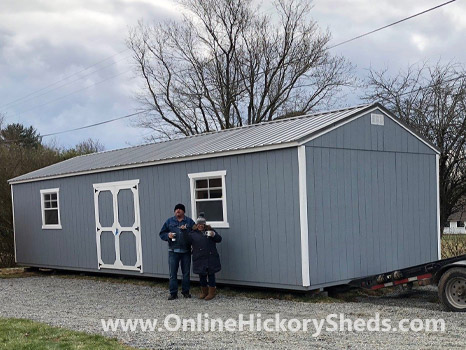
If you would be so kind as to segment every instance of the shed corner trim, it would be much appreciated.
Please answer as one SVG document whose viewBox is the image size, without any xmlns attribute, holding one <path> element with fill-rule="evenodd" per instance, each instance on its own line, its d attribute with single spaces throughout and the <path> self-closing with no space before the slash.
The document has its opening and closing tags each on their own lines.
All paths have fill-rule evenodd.
<svg viewBox="0 0 466 350">
<path fill-rule="evenodd" d="M 437 228 L 438 244 L 437 242 L 438 248 L 437 246 L 438 252 L 438 259 L 440 260 L 442 259 L 441 238 L 441 232 L 440 211 L 440 194 L 439 173 L 439 158 L 440 158 L 439 154 L 436 154 L 436 187 L 437 201 L 436 199 L 437 211 L 436 215 L 437 217 Z"/>
<path fill-rule="evenodd" d="M 299 190 L 300 223 L 301 247 L 302 276 L 302 285 L 306 287 L 310 286 L 310 277 L 309 254 L 309 234 L 308 229 L 307 196 L 306 154 L 306 147 L 303 145 L 298 147 L 298 168 Z"/>
</svg>

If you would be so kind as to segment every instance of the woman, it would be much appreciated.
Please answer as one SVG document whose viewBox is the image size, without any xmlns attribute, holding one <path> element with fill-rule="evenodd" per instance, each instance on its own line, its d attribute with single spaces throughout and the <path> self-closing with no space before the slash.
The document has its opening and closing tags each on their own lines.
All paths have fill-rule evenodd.
<svg viewBox="0 0 466 350">
<path fill-rule="evenodd" d="M 200 299 L 209 300 L 214 299 L 216 292 L 216 287 L 215 274 L 221 270 L 220 258 L 216 248 L 216 243 L 220 243 L 222 239 L 220 235 L 208 225 L 206 225 L 206 220 L 203 213 L 201 212 L 187 238 L 187 241 L 192 245 L 193 265 L 193 272 L 199 275 L 201 290 Z"/>
</svg>

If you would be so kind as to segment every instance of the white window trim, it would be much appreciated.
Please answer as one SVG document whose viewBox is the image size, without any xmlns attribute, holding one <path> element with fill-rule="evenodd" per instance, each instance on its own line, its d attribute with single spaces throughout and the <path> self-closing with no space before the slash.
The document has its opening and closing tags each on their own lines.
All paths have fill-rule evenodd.
<svg viewBox="0 0 466 350">
<path fill-rule="evenodd" d="M 222 171 L 217 171 L 197 173 L 192 173 L 188 174 L 190 181 L 191 203 L 191 214 L 193 219 L 195 220 L 198 214 L 196 211 L 195 185 L 195 180 L 200 179 L 204 179 L 215 178 L 222 177 L 222 201 L 223 215 L 224 221 L 207 221 L 207 224 L 215 228 L 230 228 L 228 221 L 227 216 L 226 187 L 226 183 L 225 178 L 226 174 L 226 170 L 220 170 Z"/>
<path fill-rule="evenodd" d="M 61 222 L 60 209 L 60 205 L 59 188 L 54 188 L 50 189 L 44 189 L 40 190 L 41 196 L 41 204 L 42 224 L 42 229 L 62 229 Z M 56 192 L 57 196 L 57 200 L 58 220 L 58 224 L 50 225 L 45 224 L 45 214 L 44 195 L 47 194 L 51 194 Z"/>
</svg>

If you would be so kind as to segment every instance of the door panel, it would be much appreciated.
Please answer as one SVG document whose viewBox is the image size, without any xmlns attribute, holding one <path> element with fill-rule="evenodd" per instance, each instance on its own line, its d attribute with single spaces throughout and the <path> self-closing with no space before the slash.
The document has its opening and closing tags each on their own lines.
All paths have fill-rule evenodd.
<svg viewBox="0 0 466 350">
<path fill-rule="evenodd" d="M 142 261 L 141 230 L 140 224 L 139 201 L 138 192 L 139 180 L 94 184 L 94 199 L 96 226 L 96 240 L 97 248 L 98 268 L 118 269 L 123 270 L 130 270 L 143 272 Z"/>
<path fill-rule="evenodd" d="M 133 232 L 123 231 L 120 235 L 120 257 L 123 265 L 127 265 L 134 266 L 137 260 L 137 255 L 136 238 Z"/>
<path fill-rule="evenodd" d="M 99 210 L 99 219 L 101 227 L 112 227 L 114 222 L 113 203 L 113 196 L 111 191 L 101 191 L 98 196 Z"/>
<path fill-rule="evenodd" d="M 100 236 L 101 248 L 101 257 L 104 264 L 112 264 L 114 263 L 116 259 L 115 244 L 114 234 L 112 232 L 108 231 L 103 231 Z"/>
<path fill-rule="evenodd" d="M 134 198 L 132 191 L 128 189 L 123 189 L 118 192 L 118 214 L 119 222 L 122 227 L 132 227 L 135 221 Z"/>
</svg>

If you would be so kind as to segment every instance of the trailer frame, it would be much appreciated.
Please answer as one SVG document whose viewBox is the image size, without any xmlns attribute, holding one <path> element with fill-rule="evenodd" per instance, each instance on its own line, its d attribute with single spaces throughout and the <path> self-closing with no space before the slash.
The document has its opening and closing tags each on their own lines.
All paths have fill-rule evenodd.
<svg viewBox="0 0 466 350">
<path fill-rule="evenodd" d="M 466 312 L 466 254 L 459 256 L 439 260 L 375 275 L 368 276 L 352 280 L 347 284 L 354 287 L 375 290 L 402 285 L 412 286 L 415 281 L 421 286 L 433 284 L 438 285 L 439 291 L 439 296 L 444 308 L 450 311 Z M 450 276 L 447 272 L 455 268 L 455 276 Z M 452 285 L 452 278 L 455 278 Z M 452 301 L 452 297 L 457 300 Z"/>
</svg>

